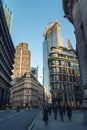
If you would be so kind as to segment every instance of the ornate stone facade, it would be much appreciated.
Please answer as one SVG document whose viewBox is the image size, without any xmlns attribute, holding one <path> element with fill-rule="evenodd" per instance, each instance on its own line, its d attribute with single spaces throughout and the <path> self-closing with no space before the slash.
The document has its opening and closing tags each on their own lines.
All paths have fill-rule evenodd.
<svg viewBox="0 0 87 130">
<path fill-rule="evenodd" d="M 81 102 L 80 100 L 80 96 L 81 98 L 80 92 L 77 99 L 77 96 L 75 96 L 75 88 L 76 88 L 75 84 L 77 84 L 78 77 L 80 77 L 79 66 L 76 54 L 75 55 L 75 50 L 71 49 L 72 48 L 58 47 L 52 47 L 50 51 L 48 61 L 50 77 L 50 84 L 52 97 L 52 101 L 55 105 L 56 103 L 60 105 L 61 103 L 67 105 L 67 104 L 71 104 L 73 107 L 77 107 L 78 105 L 78 101 L 79 103 Z M 77 91 L 79 92 L 80 86 L 79 89 Z"/>
<path fill-rule="evenodd" d="M 22 77 L 14 79 L 12 82 L 12 87 L 10 89 L 10 96 L 11 94 L 10 98 L 10 102 L 12 106 L 28 107 L 41 107 L 43 106 L 44 96 L 43 98 L 44 94 L 44 89 L 43 87 L 31 73 L 25 73 Z"/>
</svg>

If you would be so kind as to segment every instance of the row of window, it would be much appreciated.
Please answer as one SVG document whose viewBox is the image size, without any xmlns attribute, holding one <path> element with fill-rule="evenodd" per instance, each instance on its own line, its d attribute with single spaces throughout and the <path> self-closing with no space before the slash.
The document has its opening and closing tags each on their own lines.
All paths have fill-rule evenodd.
<svg viewBox="0 0 87 130">
<path fill-rule="evenodd" d="M 78 70 L 73 69 L 69 69 L 62 67 L 53 67 L 49 69 L 50 74 L 53 73 L 60 73 L 73 74 L 74 75 L 78 73 L 80 71 Z"/>
<path fill-rule="evenodd" d="M 62 83 L 53 83 L 49 86 L 51 86 L 51 90 L 56 90 L 63 91 L 61 90 L 73 91 L 73 89 L 74 89 L 72 84 L 67 84 L 67 86 Z"/>
<path fill-rule="evenodd" d="M 73 56 L 64 54 L 57 53 L 53 53 L 49 55 L 51 56 L 49 57 L 58 57 L 62 58 L 60 57 L 67 59 L 75 59 L 76 57 L 72 55 Z"/>
<path fill-rule="evenodd" d="M 72 82 L 76 82 L 77 78 L 75 76 L 71 76 L 61 75 L 52 75 L 50 78 L 51 83 L 53 81 L 63 81 Z"/>
<path fill-rule="evenodd" d="M 52 60 L 51 62 L 50 60 L 49 66 L 55 65 L 58 66 L 64 66 L 68 67 L 77 68 L 78 70 L 79 66 L 78 63 L 73 62 L 69 62 L 68 60 L 68 62 L 63 60 Z"/>
</svg>

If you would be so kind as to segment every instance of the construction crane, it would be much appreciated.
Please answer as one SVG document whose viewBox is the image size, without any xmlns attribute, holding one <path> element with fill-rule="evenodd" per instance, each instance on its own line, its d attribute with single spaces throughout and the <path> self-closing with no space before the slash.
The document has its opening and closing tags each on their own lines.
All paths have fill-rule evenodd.
<svg viewBox="0 0 87 130">
<path fill-rule="evenodd" d="M 59 23 L 63 21 L 64 20 L 57 20 L 47 23 L 50 24 Z"/>
<path fill-rule="evenodd" d="M 38 70 L 39 67 L 36 62 L 35 60 L 34 62 Z"/>
</svg>

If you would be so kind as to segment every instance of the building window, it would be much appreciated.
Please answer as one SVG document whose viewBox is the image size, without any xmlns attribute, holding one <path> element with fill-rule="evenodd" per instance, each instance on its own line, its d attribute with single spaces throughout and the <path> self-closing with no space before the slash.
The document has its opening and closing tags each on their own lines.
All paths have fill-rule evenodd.
<svg viewBox="0 0 87 130">
<path fill-rule="evenodd" d="M 61 65 L 64 66 L 65 66 L 65 62 L 63 61 L 61 61 Z"/>
<path fill-rule="evenodd" d="M 59 75 L 60 81 L 62 81 L 62 75 Z"/>
<path fill-rule="evenodd" d="M 63 75 L 63 81 L 66 81 L 66 75 Z"/>
<path fill-rule="evenodd" d="M 51 65 L 55 65 L 55 61 L 51 61 Z"/>
<path fill-rule="evenodd" d="M 62 73 L 65 73 L 65 68 L 63 67 L 62 69 L 61 67 Z"/>
<path fill-rule="evenodd" d="M 70 67 L 70 62 L 68 62 L 68 67 Z"/>
</svg>

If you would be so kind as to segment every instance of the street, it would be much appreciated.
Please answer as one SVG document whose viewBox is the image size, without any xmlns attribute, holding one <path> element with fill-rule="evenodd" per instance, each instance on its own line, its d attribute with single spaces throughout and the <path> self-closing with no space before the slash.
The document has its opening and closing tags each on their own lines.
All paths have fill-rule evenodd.
<svg viewBox="0 0 87 130">
<path fill-rule="evenodd" d="M 52 111 L 51 116 L 49 116 L 48 124 L 46 125 L 42 119 L 43 119 L 42 111 L 41 113 L 40 111 L 37 121 L 35 121 L 34 126 L 33 124 L 32 130 L 87 130 L 87 125 L 84 124 L 84 116 L 82 111 L 75 111 L 75 109 L 72 113 L 72 117 L 71 121 L 68 120 L 67 115 L 68 114 L 64 115 L 64 121 L 61 121 L 59 114 L 58 113 L 57 120 L 54 120 L 54 114 Z"/>
<path fill-rule="evenodd" d="M 18 111 L 20 112 L 16 112 L 16 110 L 10 110 L 4 111 L 0 111 L 0 130 L 27 130 L 29 126 L 32 122 L 36 115 L 38 114 L 39 110 L 40 109 L 32 109 L 28 110 L 23 109 L 23 110 Z"/>
</svg>

